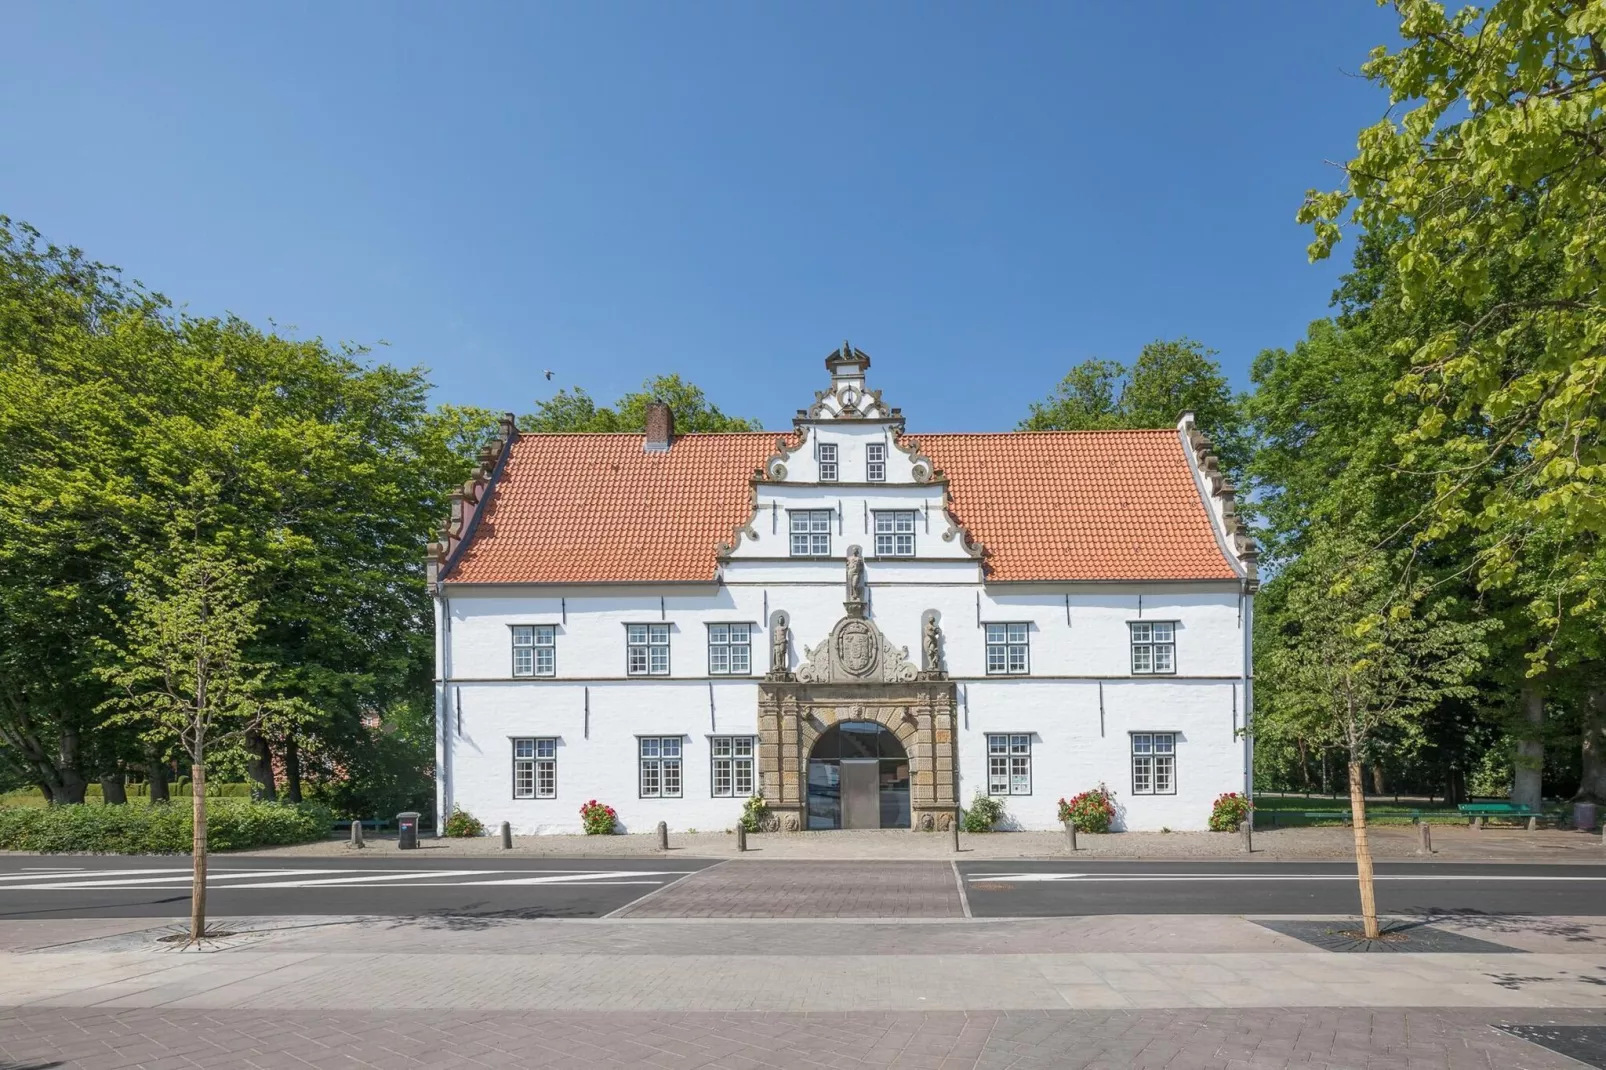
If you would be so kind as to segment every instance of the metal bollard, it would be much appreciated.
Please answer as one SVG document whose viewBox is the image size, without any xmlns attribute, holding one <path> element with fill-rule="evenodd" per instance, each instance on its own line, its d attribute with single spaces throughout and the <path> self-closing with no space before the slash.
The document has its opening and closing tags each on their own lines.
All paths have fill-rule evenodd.
<svg viewBox="0 0 1606 1070">
<path fill-rule="evenodd" d="M 748 849 L 746 841 L 747 831 L 745 826 L 739 822 L 735 829 L 736 841 L 736 848 L 738 852 L 744 852 Z"/>
<path fill-rule="evenodd" d="M 1242 839 L 1242 848 L 1245 853 L 1253 853 L 1252 836 L 1252 821 L 1247 819 L 1239 823 L 1239 829 Z"/>
<path fill-rule="evenodd" d="M 350 848 L 364 849 L 366 845 L 364 839 L 363 827 L 360 820 L 353 820 L 351 826 L 351 831 Z"/>
<path fill-rule="evenodd" d="M 661 821 L 656 826 L 658 846 L 659 851 L 667 851 L 669 847 L 667 822 Z"/>
<path fill-rule="evenodd" d="M 1426 855 L 1432 853 L 1430 825 L 1425 821 L 1419 821 L 1419 844 L 1418 853 Z"/>
<path fill-rule="evenodd" d="M 957 814 L 950 824 L 951 846 L 951 850 L 955 853 L 960 853 L 960 822 Z"/>
<path fill-rule="evenodd" d="M 509 822 L 503 821 L 500 826 L 501 847 L 505 850 L 511 850 L 513 846 L 511 828 Z"/>
<path fill-rule="evenodd" d="M 1079 850 L 1077 842 L 1077 829 L 1074 821 L 1065 821 L 1064 826 L 1068 848 L 1071 852 L 1075 852 Z"/>
</svg>

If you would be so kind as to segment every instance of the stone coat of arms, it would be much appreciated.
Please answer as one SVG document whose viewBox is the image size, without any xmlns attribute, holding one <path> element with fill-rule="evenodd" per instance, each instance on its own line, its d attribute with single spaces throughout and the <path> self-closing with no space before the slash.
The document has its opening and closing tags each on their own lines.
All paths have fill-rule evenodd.
<svg viewBox="0 0 1606 1070">
<path fill-rule="evenodd" d="M 839 620 L 826 640 L 814 647 L 805 649 L 805 663 L 797 670 L 797 680 L 807 683 L 844 683 L 913 681 L 919 669 L 908 661 L 908 648 L 897 648 L 887 641 L 873 622 L 860 617 L 848 616 Z"/>
</svg>

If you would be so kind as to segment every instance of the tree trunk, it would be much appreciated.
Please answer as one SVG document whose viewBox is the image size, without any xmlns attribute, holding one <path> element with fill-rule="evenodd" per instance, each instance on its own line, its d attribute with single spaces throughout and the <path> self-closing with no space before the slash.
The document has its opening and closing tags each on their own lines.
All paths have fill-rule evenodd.
<svg viewBox="0 0 1606 1070">
<path fill-rule="evenodd" d="M 1349 766 L 1350 798 L 1358 879 L 1365 936 L 1370 939 L 1379 938 L 1380 932 L 1376 907 L 1372 860 L 1370 855 L 1366 821 L 1363 775 L 1363 769 L 1360 763 L 1352 759 Z"/>
<path fill-rule="evenodd" d="M 1373 788 L 1373 793 L 1380 796 L 1387 794 L 1386 789 L 1384 771 L 1381 763 L 1374 763 L 1371 768 Z"/>
<path fill-rule="evenodd" d="M 1585 694 L 1582 715 L 1581 750 L 1582 770 L 1578 798 L 1606 804 L 1606 687 L 1592 687 Z"/>
<path fill-rule="evenodd" d="M 286 737 L 284 752 L 284 766 L 286 778 L 286 799 L 292 803 L 303 802 L 301 776 L 301 765 L 298 741 L 293 733 Z"/>
<path fill-rule="evenodd" d="M 166 763 L 158 759 L 153 753 L 147 757 L 146 770 L 147 780 L 149 787 L 149 799 L 150 803 L 165 802 L 170 800 L 168 769 Z"/>
<path fill-rule="evenodd" d="M 1537 810 L 1542 804 L 1542 782 L 1544 747 L 1542 738 L 1545 708 L 1545 686 L 1541 678 L 1530 678 L 1524 683 L 1521 693 L 1522 719 L 1517 742 L 1511 802 Z"/>
<path fill-rule="evenodd" d="M 99 779 L 102 788 L 103 804 L 108 805 L 126 805 L 127 798 L 124 774 L 119 772 Z"/>
<path fill-rule="evenodd" d="M 204 792 L 205 772 L 202 763 L 192 765 L 192 784 L 193 824 L 192 857 L 193 865 L 190 943 L 201 941 L 205 931 L 207 859 L 206 818 Z"/>
<path fill-rule="evenodd" d="M 1308 747 L 1304 739 L 1296 737 L 1295 742 L 1298 754 L 1303 790 L 1308 794 L 1312 788 L 1312 779 L 1309 761 Z"/>
<path fill-rule="evenodd" d="M 258 729 L 252 728 L 245 731 L 244 740 L 247 757 L 247 771 L 251 780 L 258 786 L 252 791 L 255 798 L 266 801 L 276 801 L 277 791 L 270 752 L 267 740 Z"/>
<path fill-rule="evenodd" d="M 76 728 L 62 728 L 58 738 L 59 753 L 58 774 L 60 783 L 52 785 L 56 803 L 84 803 L 86 794 L 87 780 L 80 771 L 80 736 Z"/>
</svg>

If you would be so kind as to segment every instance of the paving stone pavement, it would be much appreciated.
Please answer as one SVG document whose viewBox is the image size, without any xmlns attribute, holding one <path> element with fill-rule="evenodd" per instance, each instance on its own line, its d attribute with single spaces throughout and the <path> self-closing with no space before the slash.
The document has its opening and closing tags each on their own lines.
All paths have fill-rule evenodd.
<svg viewBox="0 0 1606 1070">
<path fill-rule="evenodd" d="M 861 863 L 793 860 L 728 863 L 704 869 L 638 901 L 617 913 L 622 918 L 900 918 L 904 917 L 957 918 L 965 916 L 958 876 L 950 863 L 935 861 L 885 861 L 869 869 Z"/>
<path fill-rule="evenodd" d="M 423 1015 L 401 1012 L 263 1014 L 250 1011 L 138 1011 L 107 1013 L 25 1009 L 0 1012 L 0 1066 L 11 1068 L 73 1067 L 79 1070 L 236 1067 L 264 1070 L 332 1066 L 417 1070 L 451 1067 L 500 1067 L 825 1068 L 879 1067 L 984 1070 L 1097 1070 L 1132 1067 L 1174 1070 L 1252 1070 L 1290 1066 L 1313 1070 L 1577 1070 L 1580 1064 L 1499 1031 L 1493 1024 L 1534 1020 L 1525 1012 L 1478 1012 L 1315 1010 L 1083 1011 L 960 1013 L 486 1014 Z M 1606 1013 L 1543 1016 L 1549 1024 L 1601 1024 Z"/>
</svg>

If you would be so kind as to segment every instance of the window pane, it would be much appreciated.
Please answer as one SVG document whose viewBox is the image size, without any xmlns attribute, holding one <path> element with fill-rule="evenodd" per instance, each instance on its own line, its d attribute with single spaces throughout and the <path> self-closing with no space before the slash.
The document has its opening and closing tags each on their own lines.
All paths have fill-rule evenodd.
<svg viewBox="0 0 1606 1070">
<path fill-rule="evenodd" d="M 631 674 L 644 674 L 647 670 L 646 646 L 633 646 L 629 648 L 628 655 L 627 671 Z"/>
<path fill-rule="evenodd" d="M 680 776 L 680 762 L 676 760 L 667 760 L 662 763 L 662 795 L 672 797 L 677 797 L 681 795 Z"/>
<path fill-rule="evenodd" d="M 640 756 L 643 758 L 656 758 L 659 754 L 659 741 L 657 737 L 643 737 L 639 740 Z"/>
<path fill-rule="evenodd" d="M 1014 643 L 1026 643 L 1028 634 L 1028 625 L 1024 623 L 1012 624 L 1008 625 L 1009 642 Z"/>
<path fill-rule="evenodd" d="M 809 537 L 805 534 L 793 534 L 791 541 L 791 553 L 795 556 L 808 556 L 810 545 Z"/>
<path fill-rule="evenodd" d="M 798 511 L 790 513 L 791 531 L 795 533 L 806 533 L 810 531 L 811 513 Z"/>
<path fill-rule="evenodd" d="M 732 646 L 730 650 L 730 672 L 734 674 L 746 674 L 750 672 L 750 648 L 746 646 Z"/>
<path fill-rule="evenodd" d="M 555 757 L 555 740 L 551 739 L 540 739 L 535 741 L 537 749 L 536 754 L 537 758 L 550 759 Z"/>
<path fill-rule="evenodd" d="M 641 783 L 640 794 L 644 797 L 656 797 L 659 793 L 659 763 L 655 761 L 642 761 L 641 766 Z"/>
<path fill-rule="evenodd" d="M 532 675 L 534 670 L 533 653 L 532 649 L 527 647 L 515 647 L 514 652 L 514 676 Z"/>
<path fill-rule="evenodd" d="M 1006 671 L 1006 648 L 1002 646 L 988 646 L 987 651 L 987 672 L 992 673 L 1002 673 Z"/>
<path fill-rule="evenodd" d="M 664 737 L 661 742 L 661 752 L 663 757 L 668 758 L 676 758 L 680 757 L 682 740 L 678 737 Z"/>
<path fill-rule="evenodd" d="M 995 735 L 989 734 L 987 738 L 988 750 L 989 754 L 994 755 L 1007 754 L 1008 750 L 1008 737 L 1004 735 Z"/>
<path fill-rule="evenodd" d="M 1012 753 L 1017 754 L 1024 754 L 1029 753 L 1030 739 L 1029 735 L 1014 735 L 1010 737 L 1010 745 Z"/>
<path fill-rule="evenodd" d="M 1151 641 L 1151 625 L 1144 623 L 1133 623 L 1131 626 L 1131 638 L 1134 643 L 1146 643 Z"/>
<path fill-rule="evenodd" d="M 1133 754 L 1144 754 L 1151 753 L 1153 744 L 1153 737 L 1148 734 L 1135 734 L 1131 737 Z"/>
<path fill-rule="evenodd" d="M 1161 754 L 1169 754 L 1174 753 L 1175 745 L 1175 738 L 1174 734 L 1167 733 L 1163 734 L 1157 734 L 1153 736 L 1155 752 Z"/>
<path fill-rule="evenodd" d="M 549 647 L 537 647 L 536 652 L 536 675 L 552 675 L 555 671 L 555 652 L 553 648 Z"/>
<path fill-rule="evenodd" d="M 1158 642 L 1164 642 L 1168 643 L 1173 641 L 1173 623 L 1167 622 L 1155 622 L 1152 627 L 1153 641 Z"/>
<path fill-rule="evenodd" d="M 881 444 L 870 444 L 866 446 L 867 454 L 867 459 L 872 462 L 880 462 L 885 460 L 885 446 Z"/>
<path fill-rule="evenodd" d="M 989 759 L 989 794 L 1008 794 L 1008 780 L 1007 758 L 995 758 Z"/>
<path fill-rule="evenodd" d="M 1024 757 L 1011 757 L 1011 794 L 1024 795 L 1031 794 L 1029 759 Z"/>
<path fill-rule="evenodd" d="M 1009 671 L 1013 673 L 1024 673 L 1027 669 L 1026 647 L 1022 646 L 1012 646 L 1008 647 L 1009 655 Z"/>
<path fill-rule="evenodd" d="M 730 670 L 729 659 L 729 646 L 712 646 L 709 651 L 710 661 L 709 667 L 712 674 L 728 674 Z"/>
<path fill-rule="evenodd" d="M 713 764 L 713 795 L 718 796 L 726 796 L 731 795 L 733 778 L 732 771 L 732 764 L 729 759 L 716 759 Z"/>
<path fill-rule="evenodd" d="M 670 629 L 667 624 L 658 624 L 649 626 L 650 630 L 650 641 L 656 645 L 666 645 L 669 641 Z"/>
<path fill-rule="evenodd" d="M 514 798 L 528 798 L 533 797 L 535 790 L 535 783 L 534 762 L 526 760 L 515 761 L 514 772 Z"/>
<path fill-rule="evenodd" d="M 988 643 L 1002 643 L 1006 641 L 1006 630 L 1004 625 L 998 624 L 986 624 L 986 639 Z"/>
<path fill-rule="evenodd" d="M 650 674 L 667 674 L 669 667 L 669 655 L 667 646 L 653 646 L 649 648 L 650 654 Z"/>
<path fill-rule="evenodd" d="M 709 625 L 708 630 L 708 639 L 711 644 L 723 644 L 729 642 L 729 628 L 725 625 Z"/>
<path fill-rule="evenodd" d="M 555 798 L 555 762 L 550 760 L 537 762 L 537 797 L 544 798 Z"/>
<path fill-rule="evenodd" d="M 746 624 L 734 624 L 729 626 L 729 635 L 731 643 L 748 643 L 750 640 L 750 626 Z"/>
<path fill-rule="evenodd" d="M 530 758 L 534 756 L 535 741 L 532 739 L 517 739 L 513 741 L 514 743 L 514 754 L 516 758 Z"/>
<path fill-rule="evenodd" d="M 895 530 L 900 533 L 913 533 L 915 529 L 914 512 L 900 512 L 895 514 Z"/>
<path fill-rule="evenodd" d="M 646 641 L 647 630 L 645 625 L 627 625 L 627 642 L 633 644 L 644 644 Z"/>
<path fill-rule="evenodd" d="M 904 556 L 913 556 L 914 552 L 914 535 L 898 534 L 895 538 L 895 555 Z"/>
<path fill-rule="evenodd" d="M 812 532 L 830 534 L 832 514 L 829 510 L 811 512 L 812 522 Z"/>
<path fill-rule="evenodd" d="M 729 757 L 732 751 L 732 741 L 731 737 L 714 737 L 711 741 L 711 751 L 714 756 L 719 757 Z"/>
<path fill-rule="evenodd" d="M 541 646 L 551 646 L 555 645 L 555 628 L 551 626 L 537 627 L 535 633 L 536 645 Z"/>
<path fill-rule="evenodd" d="M 875 531 L 878 533 L 890 533 L 894 530 L 893 519 L 893 514 L 882 512 L 878 512 L 874 514 L 875 522 Z"/>
<path fill-rule="evenodd" d="M 529 626 L 514 626 L 513 631 L 513 637 L 515 646 L 527 646 L 532 644 L 533 640 L 533 628 Z"/>
<path fill-rule="evenodd" d="M 1173 660 L 1175 647 L 1170 644 L 1156 644 L 1153 648 L 1154 671 L 1162 673 L 1174 671 Z"/>
<path fill-rule="evenodd" d="M 837 459 L 837 448 L 835 444 L 823 443 L 818 445 L 819 455 L 819 460 L 826 462 L 835 462 Z"/>
<path fill-rule="evenodd" d="M 753 747 L 754 741 L 752 737 L 735 737 L 733 741 L 733 750 L 735 755 L 741 757 L 750 757 L 753 753 Z"/>
<path fill-rule="evenodd" d="M 895 551 L 894 536 L 887 534 L 877 534 L 875 538 L 875 552 L 877 556 L 893 556 Z"/>
<path fill-rule="evenodd" d="M 823 535 L 817 534 L 812 536 L 811 551 L 811 556 L 828 556 L 830 552 L 829 539 L 829 535 Z"/>
<path fill-rule="evenodd" d="M 1160 756 L 1155 759 L 1155 785 L 1154 789 L 1156 793 L 1171 793 L 1174 789 L 1174 756 Z"/>
<path fill-rule="evenodd" d="M 1133 673 L 1147 673 L 1152 671 L 1151 654 L 1151 648 L 1147 646 L 1134 646 L 1132 651 L 1133 665 Z"/>
<path fill-rule="evenodd" d="M 745 797 L 754 794 L 753 775 L 753 764 L 751 760 L 738 760 L 735 764 L 735 782 L 734 789 L 735 793 Z"/>
<path fill-rule="evenodd" d="M 1134 756 L 1133 761 L 1133 794 L 1147 794 L 1152 793 L 1152 757 L 1144 756 Z"/>
</svg>

